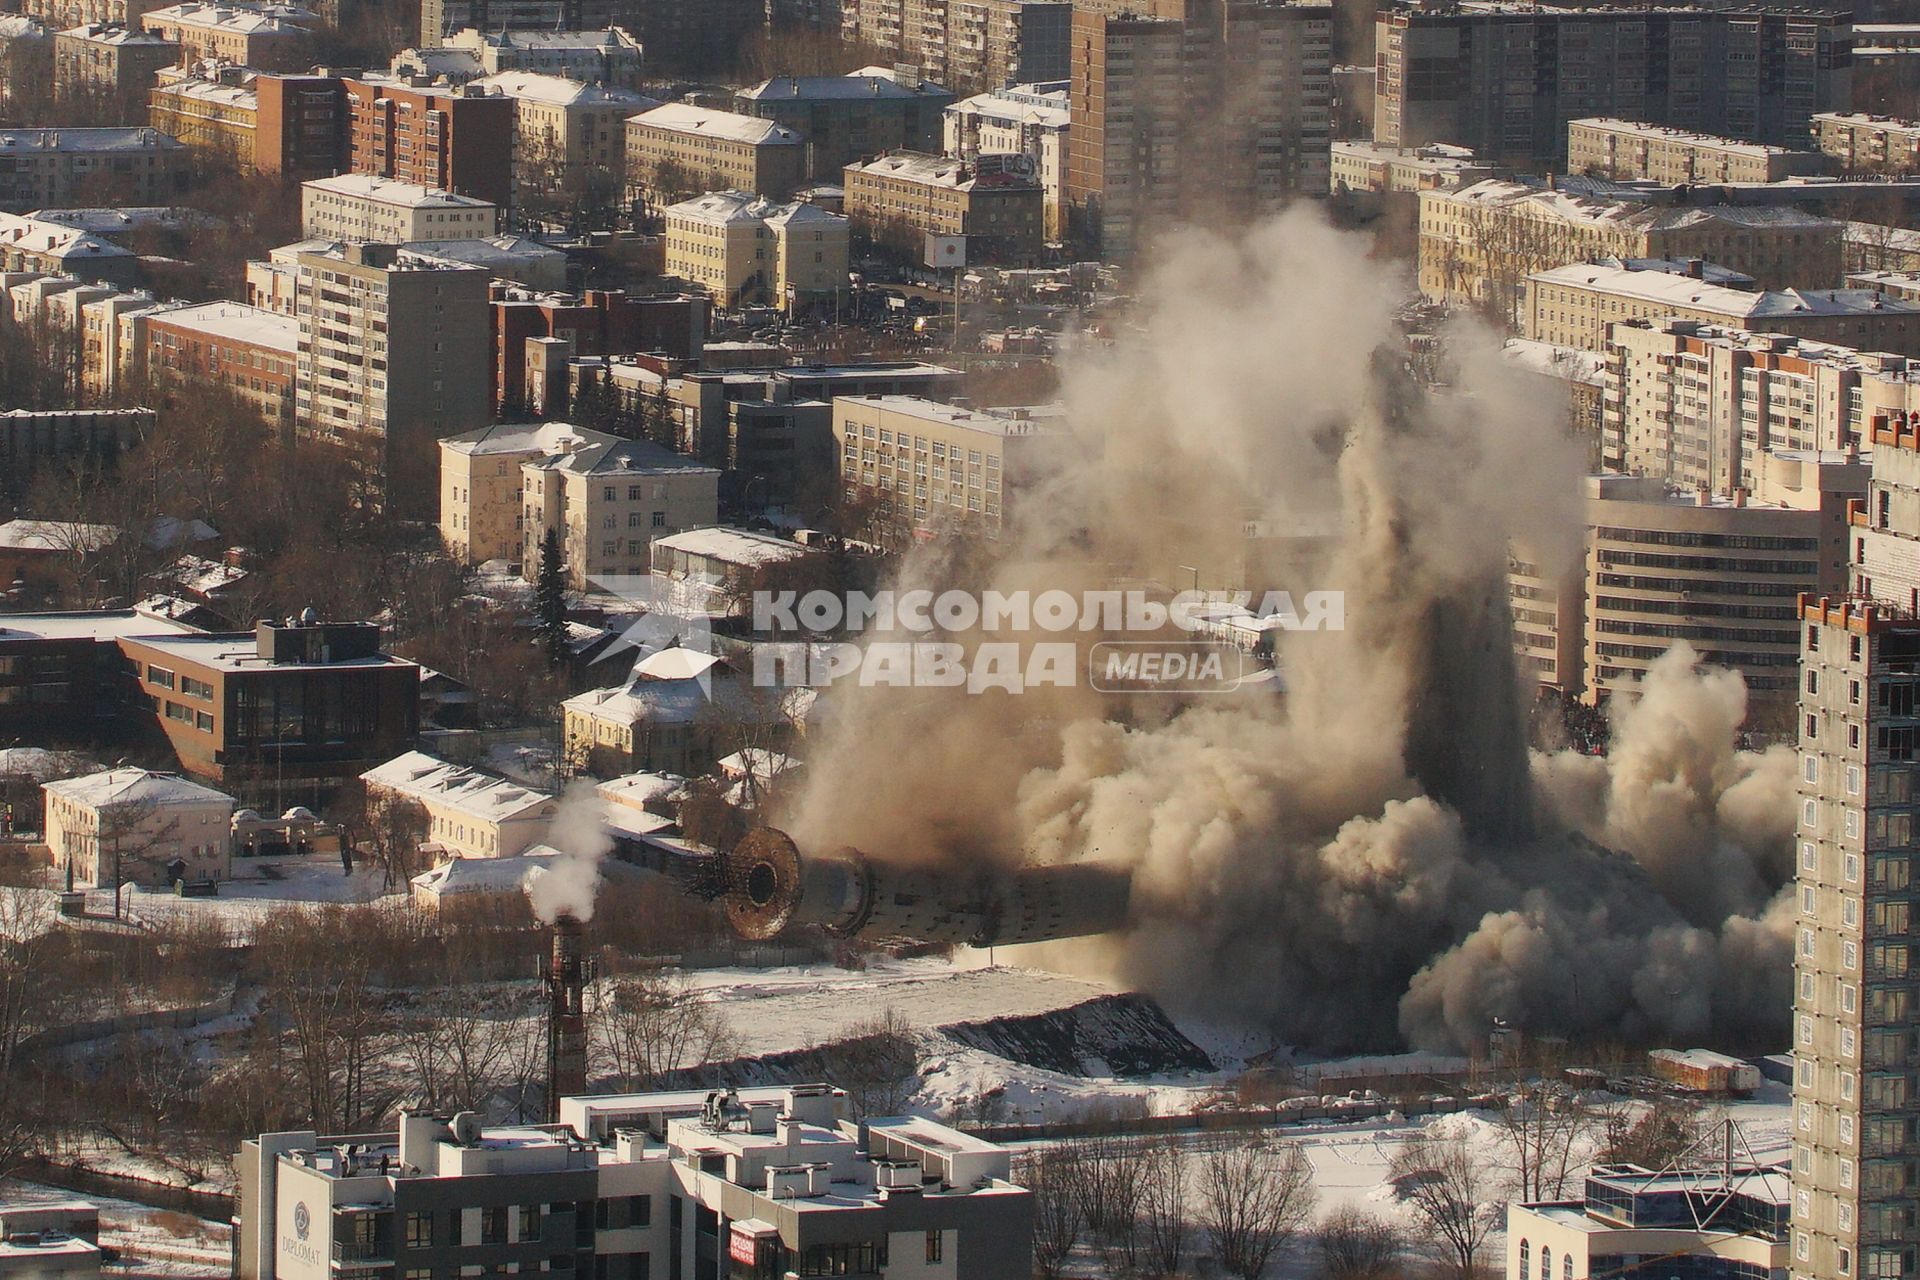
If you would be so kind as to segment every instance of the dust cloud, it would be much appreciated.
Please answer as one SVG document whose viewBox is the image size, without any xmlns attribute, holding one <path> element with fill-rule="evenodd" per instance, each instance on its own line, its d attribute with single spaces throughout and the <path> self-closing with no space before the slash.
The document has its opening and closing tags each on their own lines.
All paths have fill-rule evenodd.
<svg viewBox="0 0 1920 1280">
<path fill-rule="evenodd" d="M 1516 382 L 1490 333 L 1465 323 L 1448 333 L 1449 387 L 1425 389 L 1406 374 L 1395 314 L 1409 283 L 1315 213 L 1297 210 L 1235 237 L 1188 233 L 1140 286 L 1136 328 L 1071 354 L 1063 374 L 1071 449 L 987 556 L 961 564 L 939 543 L 910 557 L 898 586 L 1081 590 L 1150 580 L 1182 588 L 1246 553 L 1249 521 L 1267 532 L 1265 586 L 1345 592 L 1345 629 L 1284 633 L 1277 649 L 1288 689 L 1169 700 L 1056 689 L 1021 693 L 836 687 L 801 790 L 779 817 L 807 849 L 854 845 L 875 856 L 970 871 L 1015 862 L 1109 861 L 1134 869 L 1134 925 L 1119 935 L 1049 947 L 1043 958 L 1139 985 L 1174 1006 L 1264 1029 L 1278 1041 L 1321 1050 L 1469 1047 L 1500 1017 L 1539 1033 L 1762 1043 L 1784 1026 L 1789 955 L 1778 896 L 1790 873 L 1791 771 L 1788 755 L 1735 750 L 1746 694 L 1737 675 L 1701 667 L 1682 645 L 1662 660 L 1616 726 L 1610 758 L 1528 754 L 1525 689 L 1513 662 L 1504 576 L 1515 543 L 1551 572 L 1580 555 L 1582 448 L 1564 432 L 1565 411 Z"/>
</svg>

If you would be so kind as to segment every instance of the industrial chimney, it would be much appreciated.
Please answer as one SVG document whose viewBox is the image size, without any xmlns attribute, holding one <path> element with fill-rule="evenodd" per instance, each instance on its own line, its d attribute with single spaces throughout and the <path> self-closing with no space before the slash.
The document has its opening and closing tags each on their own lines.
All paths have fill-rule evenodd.
<svg viewBox="0 0 1920 1280">
<path fill-rule="evenodd" d="M 591 962 L 582 957 L 584 924 L 575 916 L 562 912 L 553 925 L 551 961 L 545 978 L 548 1001 L 547 1121 L 558 1124 L 560 1098 L 585 1093 L 587 1082 L 587 1032 L 584 1005 L 585 987 L 591 976 Z"/>
</svg>

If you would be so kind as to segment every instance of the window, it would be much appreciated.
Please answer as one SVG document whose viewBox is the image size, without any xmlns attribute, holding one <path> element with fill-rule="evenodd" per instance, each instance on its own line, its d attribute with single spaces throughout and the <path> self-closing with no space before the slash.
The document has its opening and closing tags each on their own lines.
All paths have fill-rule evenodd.
<svg viewBox="0 0 1920 1280">
<path fill-rule="evenodd" d="M 943 1238 L 940 1229 L 928 1229 L 925 1234 L 925 1261 L 929 1263 L 940 1263 L 943 1259 Z"/>
<path fill-rule="evenodd" d="M 481 1209 L 481 1233 L 480 1244 L 505 1244 L 507 1239 L 508 1206 L 488 1206 Z"/>
<path fill-rule="evenodd" d="M 538 1240 L 542 1233 L 542 1218 L 540 1204 L 528 1204 L 519 1207 L 519 1239 L 523 1241 Z"/>
<path fill-rule="evenodd" d="M 147 669 L 148 679 L 150 683 L 170 690 L 176 688 L 176 677 L 173 671 L 150 664 Z"/>
<path fill-rule="evenodd" d="M 1518 1255 L 1519 1263 L 1518 1272 L 1524 1278 L 1529 1272 L 1531 1255 L 1529 1241 L 1524 1238 L 1520 1241 Z"/>
<path fill-rule="evenodd" d="M 433 1224 L 431 1214 L 422 1212 L 410 1212 L 405 1217 L 405 1243 L 408 1248 L 430 1248 L 434 1242 Z"/>
<path fill-rule="evenodd" d="M 655 528 L 663 528 L 667 526 L 667 513 L 664 511 L 654 511 L 651 516 L 651 525 Z"/>
<path fill-rule="evenodd" d="M 1551 1250 L 1543 1245 L 1540 1258 L 1540 1280 L 1553 1280 Z"/>
</svg>

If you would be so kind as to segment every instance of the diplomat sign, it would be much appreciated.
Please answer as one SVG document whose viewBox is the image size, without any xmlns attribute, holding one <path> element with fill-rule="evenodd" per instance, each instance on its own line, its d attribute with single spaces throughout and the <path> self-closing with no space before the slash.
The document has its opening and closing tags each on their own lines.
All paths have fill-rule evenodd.
<svg viewBox="0 0 1920 1280">
<path fill-rule="evenodd" d="M 324 1272 L 326 1261 L 318 1244 L 312 1240 L 313 1216 L 308 1204 L 303 1200 L 297 1200 L 281 1225 L 279 1250 L 283 1263 L 292 1262 Z"/>
</svg>

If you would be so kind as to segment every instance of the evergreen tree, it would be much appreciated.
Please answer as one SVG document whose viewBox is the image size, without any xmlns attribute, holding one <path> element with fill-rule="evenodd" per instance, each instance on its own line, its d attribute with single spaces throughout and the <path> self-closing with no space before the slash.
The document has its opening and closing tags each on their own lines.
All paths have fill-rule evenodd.
<svg viewBox="0 0 1920 1280">
<path fill-rule="evenodd" d="M 655 390 L 645 414 L 644 427 L 644 437 L 654 443 L 670 450 L 678 451 L 680 446 L 676 405 L 669 395 L 664 378 Z"/>
<path fill-rule="evenodd" d="M 548 527 L 542 543 L 535 595 L 537 628 L 551 667 L 557 669 L 566 658 L 565 587 L 559 539 L 556 528 Z"/>
</svg>

